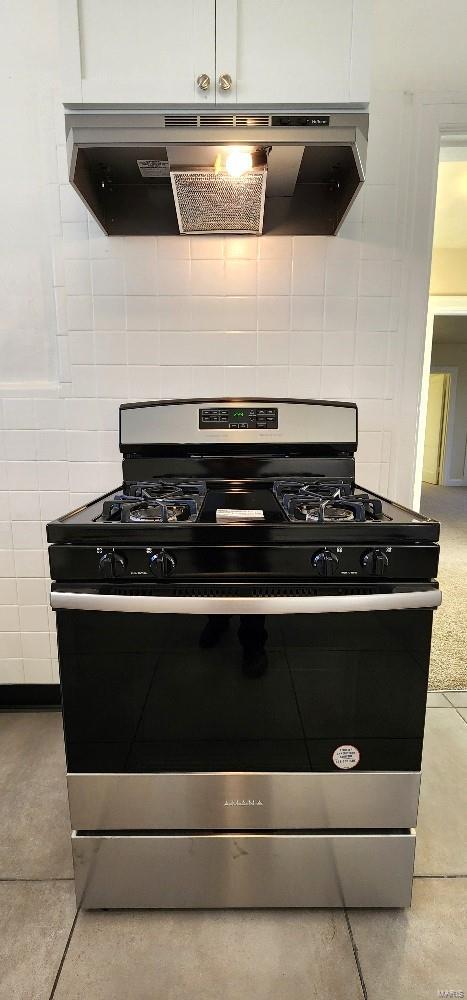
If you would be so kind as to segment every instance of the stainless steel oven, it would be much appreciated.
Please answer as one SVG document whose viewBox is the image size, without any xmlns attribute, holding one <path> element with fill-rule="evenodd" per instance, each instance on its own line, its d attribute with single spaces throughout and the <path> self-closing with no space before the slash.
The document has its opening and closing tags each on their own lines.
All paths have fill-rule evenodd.
<svg viewBox="0 0 467 1000">
<path fill-rule="evenodd" d="M 124 485 L 49 525 L 52 606 L 56 609 L 75 879 L 78 899 L 83 907 L 406 906 L 410 903 L 433 612 L 442 599 L 436 581 L 438 524 L 357 486 L 353 475 L 358 419 L 354 404 L 287 400 L 192 400 L 123 405 L 119 416 Z"/>
</svg>

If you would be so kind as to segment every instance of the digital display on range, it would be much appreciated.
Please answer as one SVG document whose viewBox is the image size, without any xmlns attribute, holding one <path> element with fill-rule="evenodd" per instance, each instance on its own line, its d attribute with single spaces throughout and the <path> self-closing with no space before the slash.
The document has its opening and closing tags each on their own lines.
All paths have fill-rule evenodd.
<svg viewBox="0 0 467 1000">
<path fill-rule="evenodd" d="M 227 407 L 199 408 L 199 428 L 208 430 L 215 429 L 231 430 L 278 429 L 278 407 L 247 407 Z"/>
</svg>

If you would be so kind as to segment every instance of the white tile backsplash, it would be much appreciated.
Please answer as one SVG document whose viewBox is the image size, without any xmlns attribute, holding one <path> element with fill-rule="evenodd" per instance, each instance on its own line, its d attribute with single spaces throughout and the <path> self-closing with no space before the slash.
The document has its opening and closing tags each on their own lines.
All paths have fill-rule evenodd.
<svg viewBox="0 0 467 1000">
<path fill-rule="evenodd" d="M 288 257 L 284 259 L 260 259 L 258 263 L 258 295 L 289 295 L 291 282 L 291 263 Z"/>
<path fill-rule="evenodd" d="M 235 296 L 256 295 L 257 289 L 257 266 L 255 262 L 249 259 L 245 260 L 237 259 L 229 259 L 225 261 L 225 275 L 224 279 L 225 283 L 221 291 L 216 294 L 225 294 L 231 296 Z M 203 292 L 197 289 L 194 281 L 193 288 L 194 294 L 203 294 Z"/>
<path fill-rule="evenodd" d="M 189 295 L 191 290 L 190 286 L 191 264 L 190 260 L 178 259 L 162 259 L 158 262 L 157 277 L 159 291 L 161 295 Z"/>
<path fill-rule="evenodd" d="M 323 348 L 323 333 L 320 331 L 291 331 L 289 341 L 289 358 L 291 366 L 300 364 L 309 365 L 321 365 Z"/>
<path fill-rule="evenodd" d="M 259 365 L 287 365 L 289 358 L 289 340 L 288 335 L 281 332 L 268 331 L 258 333 L 258 337 L 257 356 Z"/>
<path fill-rule="evenodd" d="M 292 295 L 323 295 L 325 286 L 326 262 L 326 257 L 324 252 L 312 252 L 307 244 L 307 248 L 303 247 L 298 255 L 294 255 L 292 267 Z"/>
<path fill-rule="evenodd" d="M 91 271 L 88 259 L 81 260 L 77 259 L 64 260 L 64 282 L 66 291 L 68 295 L 91 295 Z"/>
<path fill-rule="evenodd" d="M 392 262 L 385 260 L 360 260 L 359 290 L 360 296 L 388 296 L 391 294 L 392 282 Z"/>
<path fill-rule="evenodd" d="M 352 396 L 353 380 L 353 369 L 351 365 L 327 365 L 322 368 L 321 391 L 322 398 L 347 399 Z"/>
<path fill-rule="evenodd" d="M 186 248 L 188 255 L 193 260 L 203 259 L 210 260 L 223 259 L 224 255 L 224 238 L 221 236 L 199 236 L 186 241 Z M 245 247 L 245 251 L 248 240 L 241 240 Z M 240 256 L 247 256 L 246 252 Z M 160 243 L 164 242 L 161 237 Z M 253 244 L 256 242 L 253 237 Z M 256 250 L 253 256 L 256 257 Z M 226 252 L 224 256 L 229 256 Z M 234 243 L 238 242 L 234 239 Z"/>
<path fill-rule="evenodd" d="M 95 295 L 94 300 L 94 326 L 95 330 L 125 330 L 125 299 L 123 295 L 112 295 Z M 127 301 L 131 303 L 134 301 L 130 296 Z M 87 328 L 92 325 L 88 324 Z"/>
<path fill-rule="evenodd" d="M 37 457 L 36 434 L 34 431 L 22 431 L 4 430 L 2 435 L 3 439 L 4 455 L 7 460 L 15 460 L 16 456 L 20 455 L 26 460 L 33 460 Z"/>
<path fill-rule="evenodd" d="M 324 329 L 327 331 L 337 331 L 347 332 L 355 329 L 357 310 L 357 298 L 338 296 L 330 296 L 325 299 L 324 318 Z"/>
<path fill-rule="evenodd" d="M 355 337 L 354 333 L 336 332 L 326 331 L 323 337 L 323 366 L 344 365 L 352 365 L 354 359 L 355 341 Z"/>
<path fill-rule="evenodd" d="M 39 520 L 41 515 L 39 497 L 39 493 L 31 493 L 27 491 L 23 492 L 18 490 L 10 494 L 10 501 L 9 505 L 11 518 L 15 521 L 32 521 Z"/>
<path fill-rule="evenodd" d="M 17 582 L 15 579 L 10 579 L 0 578 L 0 606 L 9 605 L 16 605 L 18 601 Z M 45 601 L 41 603 L 45 603 Z"/>
<path fill-rule="evenodd" d="M 38 486 L 38 473 L 36 461 L 8 461 L 6 464 L 8 489 L 12 491 L 33 490 L 37 490 Z"/>
<path fill-rule="evenodd" d="M 258 330 L 277 330 L 288 331 L 290 324 L 291 301 L 289 296 L 282 296 L 271 295 L 257 297 L 257 322 Z"/>
<path fill-rule="evenodd" d="M 74 330 L 70 332 L 68 340 L 69 348 L 70 361 L 72 365 L 85 364 L 95 360 L 94 343 L 94 337 L 92 332 Z"/>
<path fill-rule="evenodd" d="M 257 344 L 259 339 L 262 335 L 252 331 L 228 331 L 222 335 L 222 346 L 223 354 L 222 363 L 226 365 L 255 365 L 257 358 Z"/>
<path fill-rule="evenodd" d="M 132 331 L 128 333 L 125 346 L 129 365 L 139 364 L 145 364 L 154 365 L 159 363 L 160 357 L 160 336 L 158 332 L 152 331 Z M 123 356 L 120 360 L 124 361 Z"/>
<path fill-rule="evenodd" d="M 305 398 L 320 398 L 321 394 L 321 377 L 322 371 L 321 366 L 313 365 L 291 365 L 289 372 L 289 392 L 292 397 Z"/>
<path fill-rule="evenodd" d="M 94 342 L 94 354 L 96 365 L 107 365 L 126 364 L 127 360 L 127 338 L 125 333 L 116 331 L 104 331 L 95 331 Z"/>
<path fill-rule="evenodd" d="M 263 241 L 254 236 L 244 237 L 226 236 L 223 242 L 223 252 L 226 259 L 256 260 L 258 256 L 258 246 Z M 195 251 L 192 256 L 197 256 L 196 250 L 200 241 L 204 241 L 203 236 L 192 240 L 192 246 Z M 206 237 L 207 240 L 215 239 L 215 237 Z"/>
<path fill-rule="evenodd" d="M 223 295 L 225 290 L 225 284 L 224 261 L 216 259 L 196 259 L 191 261 L 191 282 L 190 286 L 192 294 L 201 295 Z"/>
<path fill-rule="evenodd" d="M 291 306 L 291 330 L 323 330 L 323 322 L 324 298 L 320 296 L 293 296 Z"/>
<path fill-rule="evenodd" d="M 129 296 L 126 301 L 126 325 L 128 330 L 157 330 L 159 327 L 159 302 L 156 296 Z"/>
<path fill-rule="evenodd" d="M 126 400 L 128 393 L 128 370 L 126 365 L 106 365 L 97 367 L 96 373 L 97 379 L 96 385 L 98 396 L 112 397 L 120 401 Z M 118 403 L 116 408 L 118 411 Z"/>
<path fill-rule="evenodd" d="M 43 605 L 22 605 L 19 609 L 19 622 L 21 630 L 27 632 L 42 632 L 44 633 L 49 631 L 49 625 L 47 607 Z"/>
<path fill-rule="evenodd" d="M 69 330 L 90 330 L 93 326 L 93 303 L 90 295 L 80 294 L 67 295 L 67 320 Z"/>
<path fill-rule="evenodd" d="M 384 397 L 385 393 L 385 381 L 386 371 L 385 366 L 374 366 L 368 365 L 362 366 L 356 365 L 354 371 L 354 391 L 356 396 L 379 398 Z"/>
<path fill-rule="evenodd" d="M 358 301 L 357 318 L 357 329 L 361 332 L 372 332 L 387 331 L 390 326 L 390 298 L 379 296 L 361 296 Z"/>
<path fill-rule="evenodd" d="M 94 296 L 105 295 L 118 296 L 123 294 L 124 290 L 124 279 L 123 260 L 110 258 L 110 259 L 93 260 L 91 264 L 92 288 Z"/>
<path fill-rule="evenodd" d="M 260 239 L 256 239 L 256 243 L 258 251 L 258 255 L 260 259 L 277 259 L 286 260 L 292 256 L 292 237 L 286 236 L 265 236 Z"/>
<path fill-rule="evenodd" d="M 359 259 L 353 257 L 349 260 L 344 256 L 328 255 L 326 267 L 326 279 L 325 288 L 327 296 L 344 296 L 350 298 L 356 297 L 358 289 L 358 284 L 360 263 Z"/>
<path fill-rule="evenodd" d="M 34 429 L 36 425 L 35 420 L 35 412 L 34 401 L 31 399 L 21 399 L 7 398 L 3 400 L 3 426 L 5 429 L 18 430 Z"/>
</svg>

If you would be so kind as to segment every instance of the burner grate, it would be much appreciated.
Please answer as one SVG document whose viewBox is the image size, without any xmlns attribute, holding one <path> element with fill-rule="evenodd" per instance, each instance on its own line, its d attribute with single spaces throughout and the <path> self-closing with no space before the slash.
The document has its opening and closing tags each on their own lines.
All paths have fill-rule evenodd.
<svg viewBox="0 0 467 1000">
<path fill-rule="evenodd" d="M 361 522 L 368 520 L 379 520 L 382 516 L 382 504 L 378 497 L 371 498 L 365 493 L 355 493 L 352 484 L 344 480 L 307 480 L 291 479 L 276 481 L 273 486 L 273 491 L 282 509 L 290 521 L 295 522 L 326 523 Z"/>
<path fill-rule="evenodd" d="M 151 482 L 124 484 L 123 491 L 115 495 L 112 500 L 103 502 L 102 521 L 118 521 L 122 523 L 172 523 L 197 520 L 206 495 L 206 483 L 198 480 L 156 480 Z"/>
</svg>

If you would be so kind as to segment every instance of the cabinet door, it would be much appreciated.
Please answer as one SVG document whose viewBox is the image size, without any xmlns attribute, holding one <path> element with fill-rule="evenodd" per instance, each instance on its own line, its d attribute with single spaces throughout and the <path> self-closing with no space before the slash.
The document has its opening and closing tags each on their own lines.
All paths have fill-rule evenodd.
<svg viewBox="0 0 467 1000">
<path fill-rule="evenodd" d="M 369 99 L 369 36 L 370 0 L 216 0 L 216 102 L 295 104 L 318 104 L 367 103 Z M 233 81 L 229 90 L 222 90 L 219 81 L 221 74 L 229 74 Z"/>
<path fill-rule="evenodd" d="M 97 0 L 60 0 L 64 78 L 64 101 L 124 103 L 140 102 L 161 104 L 207 102 L 215 100 L 215 0 Z M 206 90 L 199 89 L 196 79 L 205 73 L 212 81 Z"/>
</svg>

